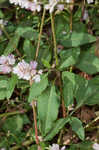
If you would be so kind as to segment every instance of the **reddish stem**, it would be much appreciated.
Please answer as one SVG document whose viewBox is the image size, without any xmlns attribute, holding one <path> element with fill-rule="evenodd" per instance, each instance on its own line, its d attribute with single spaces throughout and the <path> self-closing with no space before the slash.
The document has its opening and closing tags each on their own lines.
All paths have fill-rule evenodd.
<svg viewBox="0 0 99 150">
<path fill-rule="evenodd" d="M 35 108 L 35 104 L 33 100 L 32 103 L 33 113 L 34 121 L 35 131 L 36 143 L 38 146 L 39 142 L 38 135 L 37 124 L 36 113 Z"/>
</svg>

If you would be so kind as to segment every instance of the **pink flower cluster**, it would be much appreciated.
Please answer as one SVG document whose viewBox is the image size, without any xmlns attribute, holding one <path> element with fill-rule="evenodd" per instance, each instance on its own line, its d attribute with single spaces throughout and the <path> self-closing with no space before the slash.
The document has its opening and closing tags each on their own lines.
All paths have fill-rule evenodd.
<svg viewBox="0 0 99 150">
<path fill-rule="evenodd" d="M 12 55 L 4 56 L 3 54 L 0 58 L 0 71 L 2 74 L 6 74 L 12 72 L 13 65 L 15 64 L 15 60 L 14 55 L 10 54 Z"/>
<path fill-rule="evenodd" d="M 38 11 L 38 13 L 41 9 L 40 3 L 36 0 L 31 1 L 27 0 L 10 0 L 8 1 L 12 4 L 18 5 L 22 8 L 24 8 L 28 10 L 34 11 Z"/>
<path fill-rule="evenodd" d="M 28 10 L 34 11 L 38 11 L 38 13 L 41 9 L 41 4 L 43 4 L 43 0 L 42 1 L 34 0 L 31 1 L 27 0 L 10 0 L 8 1 L 12 4 L 18 5 L 22 8 L 24 8 Z M 61 0 L 48 0 L 48 4 L 44 4 L 44 8 L 48 10 L 49 10 L 50 14 L 51 13 L 53 12 L 55 7 L 57 6 L 57 10 L 62 11 L 64 8 L 64 4 L 58 4 L 61 2 L 72 3 L 72 0 L 63 0 L 65 1 Z M 88 4 L 93 3 L 93 0 L 87 0 L 87 2 Z"/>
<path fill-rule="evenodd" d="M 22 61 L 18 63 L 16 67 L 13 68 L 13 73 L 18 75 L 19 79 L 32 80 L 35 82 L 40 82 L 40 75 L 42 74 L 42 70 L 37 71 L 36 69 L 37 67 L 37 62 L 35 61 L 31 61 L 30 64 L 29 64 L 23 60 Z"/>
<path fill-rule="evenodd" d="M 28 63 L 23 60 L 16 65 L 15 67 L 13 66 L 15 63 L 15 59 L 14 55 L 11 54 L 7 56 L 2 55 L 1 57 L 0 55 L 0 73 L 5 74 L 7 74 L 11 72 L 17 75 L 19 79 L 29 80 L 33 80 L 35 82 L 40 82 L 40 75 L 42 74 L 42 70 L 37 70 L 37 63 L 36 61 L 32 61 L 29 63 Z"/>
</svg>

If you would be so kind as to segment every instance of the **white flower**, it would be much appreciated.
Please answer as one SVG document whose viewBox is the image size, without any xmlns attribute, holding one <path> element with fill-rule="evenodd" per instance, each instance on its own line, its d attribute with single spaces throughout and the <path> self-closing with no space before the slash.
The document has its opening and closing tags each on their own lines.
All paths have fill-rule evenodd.
<svg viewBox="0 0 99 150">
<path fill-rule="evenodd" d="M 55 5 L 56 6 L 59 1 L 60 0 L 49 0 L 49 4 L 47 4 L 45 5 L 45 9 L 49 10 L 49 11 L 51 14 L 54 10 Z"/>
<path fill-rule="evenodd" d="M 71 0 L 66 0 L 66 3 L 71 3 L 73 1 Z"/>
<path fill-rule="evenodd" d="M 99 150 L 99 144 L 98 143 L 94 143 L 92 147 L 93 147 L 94 150 Z"/>
<path fill-rule="evenodd" d="M 40 82 L 40 75 L 36 74 L 38 75 L 36 75 L 31 79 L 33 80 L 37 83 Z"/>
<path fill-rule="evenodd" d="M 59 150 L 59 145 L 57 144 L 51 144 L 53 145 L 49 147 L 50 149 L 51 150 Z"/>
<path fill-rule="evenodd" d="M 41 70 L 39 70 L 38 73 L 39 74 L 41 75 L 43 71 Z"/>
<path fill-rule="evenodd" d="M 49 150 L 65 150 L 67 148 L 64 146 L 60 149 L 58 144 L 52 144 L 52 146 L 49 146 Z"/>
<path fill-rule="evenodd" d="M 87 2 L 88 4 L 93 3 L 93 0 L 87 0 Z"/>
</svg>

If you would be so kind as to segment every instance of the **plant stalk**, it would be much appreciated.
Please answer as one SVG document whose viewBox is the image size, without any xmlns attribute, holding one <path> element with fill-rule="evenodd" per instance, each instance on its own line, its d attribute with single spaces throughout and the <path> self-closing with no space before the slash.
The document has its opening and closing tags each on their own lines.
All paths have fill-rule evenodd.
<svg viewBox="0 0 99 150">
<path fill-rule="evenodd" d="M 56 64 L 57 67 L 58 65 L 58 61 L 57 48 L 56 37 L 55 33 L 55 29 L 54 20 L 52 12 L 50 16 L 51 16 L 51 25 L 53 38 L 54 48 L 54 53 Z"/>
<path fill-rule="evenodd" d="M 44 20 L 46 12 L 45 8 L 44 8 L 41 22 L 40 31 L 39 35 L 38 40 L 37 46 L 35 59 L 37 59 L 39 51 L 41 38 L 42 34 L 43 27 L 44 23 Z"/>
</svg>

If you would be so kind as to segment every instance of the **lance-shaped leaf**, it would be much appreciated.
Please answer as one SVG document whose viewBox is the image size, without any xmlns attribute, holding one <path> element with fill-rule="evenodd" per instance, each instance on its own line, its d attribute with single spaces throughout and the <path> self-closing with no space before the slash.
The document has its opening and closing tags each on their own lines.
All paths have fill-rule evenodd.
<svg viewBox="0 0 99 150">
<path fill-rule="evenodd" d="M 55 86 L 53 85 L 52 84 L 51 88 L 48 89 L 43 93 L 39 96 L 38 101 L 38 114 L 41 125 L 42 134 L 45 135 L 50 131 L 53 126 L 54 121 L 57 119 L 59 105 L 59 101 L 58 97 L 56 93 Z"/>
</svg>

